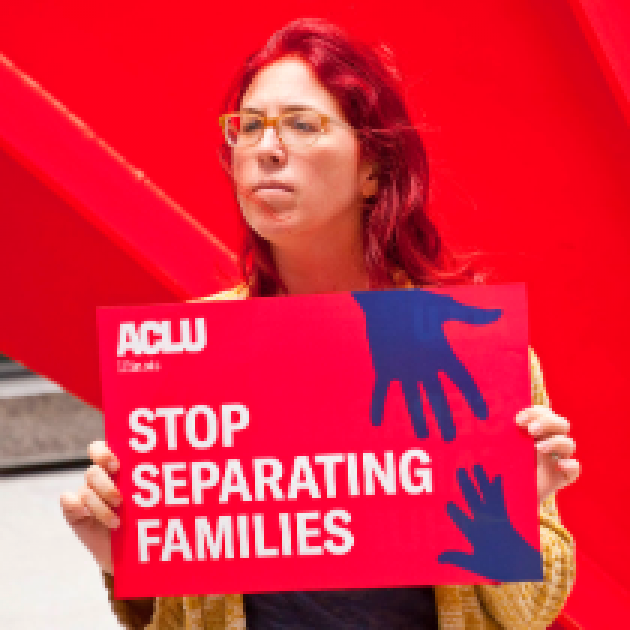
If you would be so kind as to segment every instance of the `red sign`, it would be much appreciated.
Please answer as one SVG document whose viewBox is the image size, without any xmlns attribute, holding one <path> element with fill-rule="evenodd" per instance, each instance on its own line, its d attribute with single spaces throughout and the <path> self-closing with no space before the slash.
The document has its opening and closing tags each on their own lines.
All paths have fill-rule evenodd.
<svg viewBox="0 0 630 630">
<path fill-rule="evenodd" d="M 530 405 L 525 288 L 520 285 L 436 290 L 398 290 L 99 309 L 100 354 L 107 442 L 122 462 L 116 481 L 123 495 L 121 526 L 111 537 L 117 597 L 470 583 L 541 579 L 533 442 L 513 423 L 516 412 Z"/>
</svg>

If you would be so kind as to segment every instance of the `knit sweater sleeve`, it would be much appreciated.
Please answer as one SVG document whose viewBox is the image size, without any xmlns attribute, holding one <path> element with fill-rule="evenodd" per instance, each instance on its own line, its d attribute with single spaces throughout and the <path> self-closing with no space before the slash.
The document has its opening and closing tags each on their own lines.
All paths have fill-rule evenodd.
<svg viewBox="0 0 630 630">
<path fill-rule="evenodd" d="M 164 597 L 118 600 L 113 598 L 113 589 L 114 577 L 104 573 L 105 583 L 113 611 L 121 625 L 129 630 L 246 630 L 243 599 L 242 595 L 212 595 Z"/>
<path fill-rule="evenodd" d="M 123 600 L 114 598 L 113 593 L 114 578 L 110 574 L 103 572 L 103 576 L 109 599 L 113 611 L 122 627 L 132 630 L 138 630 L 146 628 L 151 621 L 154 612 L 155 602 L 155 598 L 144 598 Z"/>
<path fill-rule="evenodd" d="M 169 597 L 126 599 L 114 599 L 113 594 L 114 578 L 107 573 L 103 573 L 105 585 L 109 593 L 109 598 L 113 611 L 122 627 L 131 630 L 185 630 L 200 630 L 204 626 L 185 625 L 186 617 L 194 617 L 190 610 L 186 616 L 186 600 L 196 600 L 201 599 L 196 597 Z M 189 603 L 188 608 L 196 608 Z"/>
<path fill-rule="evenodd" d="M 481 603 L 488 613 L 504 628 L 512 630 L 541 630 L 550 625 L 558 614 L 572 587 L 575 574 L 574 544 L 571 536 L 561 523 L 553 495 L 542 504 L 539 514 L 541 545 L 543 560 L 544 579 L 540 582 L 506 583 L 498 585 L 479 585 L 475 587 Z M 549 406 L 549 400 L 545 388 L 539 362 L 534 352 L 530 349 L 532 404 Z"/>
</svg>

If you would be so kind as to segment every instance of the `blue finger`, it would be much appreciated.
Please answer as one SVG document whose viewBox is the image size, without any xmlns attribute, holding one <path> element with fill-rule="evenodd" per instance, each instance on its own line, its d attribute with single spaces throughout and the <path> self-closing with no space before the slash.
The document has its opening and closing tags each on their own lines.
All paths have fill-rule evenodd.
<svg viewBox="0 0 630 630">
<path fill-rule="evenodd" d="M 488 309 L 476 308 L 474 313 L 472 317 L 468 322 L 475 325 L 486 325 L 492 323 L 496 321 L 501 317 L 502 313 L 502 309 Z"/>
<path fill-rule="evenodd" d="M 385 400 L 390 381 L 386 379 L 380 378 L 377 376 L 373 391 L 370 414 L 373 426 L 380 426 L 382 422 Z"/>
<path fill-rule="evenodd" d="M 502 514 L 507 518 L 507 509 L 505 505 L 504 493 L 502 483 L 502 478 L 500 474 L 497 474 L 492 482 L 491 481 L 490 488 L 488 495 L 493 498 L 491 500 L 501 507 Z"/>
<path fill-rule="evenodd" d="M 432 376 L 424 379 L 423 383 L 426 394 L 432 409 L 442 437 L 445 442 L 449 442 L 456 438 L 456 430 L 449 405 L 439 380 L 436 373 Z"/>
<path fill-rule="evenodd" d="M 478 514 L 485 512 L 484 505 L 477 489 L 474 485 L 466 470 L 460 467 L 457 472 L 457 479 L 464 497 L 474 518 Z"/>
<path fill-rule="evenodd" d="M 475 569 L 475 557 L 473 554 L 469 554 L 459 551 L 448 550 L 440 553 L 437 559 L 438 563 L 443 564 L 451 564 L 458 567 L 477 573 Z"/>
<path fill-rule="evenodd" d="M 474 325 L 485 325 L 496 321 L 501 317 L 502 309 L 487 309 L 464 304 L 452 298 L 448 310 L 448 319 L 455 320 Z"/>
<path fill-rule="evenodd" d="M 401 382 L 408 412 L 411 418 L 415 436 L 419 438 L 426 438 L 428 435 L 428 429 L 423 408 L 423 402 L 419 391 L 417 382 L 415 380 Z"/>
<path fill-rule="evenodd" d="M 483 468 L 479 463 L 473 467 L 473 471 L 482 494 L 484 503 L 486 506 L 485 511 L 492 514 L 493 518 L 507 518 L 507 514 L 503 492 L 501 475 L 497 474 L 491 483 Z"/>
<path fill-rule="evenodd" d="M 494 497 L 496 493 L 493 492 L 493 487 L 488 477 L 485 472 L 484 468 L 479 464 L 474 464 L 473 471 L 483 498 L 486 503 L 490 501 Z"/>
<path fill-rule="evenodd" d="M 448 515 L 459 530 L 471 544 L 474 537 L 474 521 L 469 518 L 454 502 L 448 502 L 446 508 L 447 513 Z"/>
<path fill-rule="evenodd" d="M 453 354 L 443 366 L 443 371 L 460 390 L 475 415 L 478 419 L 485 420 L 488 416 L 488 407 L 478 387 L 469 372 L 454 354 Z"/>
</svg>

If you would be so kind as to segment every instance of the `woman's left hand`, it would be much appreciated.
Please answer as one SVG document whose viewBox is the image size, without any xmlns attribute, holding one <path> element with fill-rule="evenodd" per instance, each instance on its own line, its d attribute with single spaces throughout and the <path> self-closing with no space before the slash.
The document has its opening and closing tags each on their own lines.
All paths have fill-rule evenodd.
<svg viewBox="0 0 630 630">
<path fill-rule="evenodd" d="M 535 405 L 517 413 L 516 422 L 534 438 L 537 451 L 537 463 L 538 497 L 540 504 L 551 494 L 575 481 L 580 474 L 580 463 L 572 457 L 575 450 L 575 441 L 568 436 L 570 426 L 568 420 L 556 414 L 549 408 L 539 405 Z"/>
</svg>

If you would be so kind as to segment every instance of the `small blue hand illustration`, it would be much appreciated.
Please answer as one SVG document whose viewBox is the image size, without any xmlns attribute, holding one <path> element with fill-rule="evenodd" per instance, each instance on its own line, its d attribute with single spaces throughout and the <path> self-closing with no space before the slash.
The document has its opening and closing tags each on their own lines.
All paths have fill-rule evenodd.
<svg viewBox="0 0 630 630">
<path fill-rule="evenodd" d="M 459 388 L 477 418 L 485 420 L 488 414 L 488 407 L 478 387 L 469 372 L 452 350 L 443 330 L 444 323 L 453 320 L 475 325 L 485 325 L 499 320 L 502 309 L 485 309 L 463 304 L 446 295 L 437 294 L 424 290 L 388 290 L 386 299 L 381 291 L 351 293 L 365 314 L 367 334 L 376 377 L 371 404 L 371 419 L 374 426 L 381 425 L 387 391 L 392 381 L 400 381 L 416 437 L 424 438 L 429 435 L 418 384 L 422 383 L 443 439 L 448 442 L 456 438 L 456 429 L 450 408 L 437 373 L 442 372 Z"/>
<path fill-rule="evenodd" d="M 458 469 L 457 479 L 465 499 L 473 516 L 472 520 L 452 502 L 447 503 L 446 511 L 452 521 L 473 546 L 473 553 L 469 554 L 461 551 L 449 550 L 442 552 L 438 557 L 438 563 L 454 565 L 490 579 L 504 582 L 543 579 L 542 562 L 540 552 L 528 544 L 513 527 L 506 512 L 501 476 L 497 474 L 491 483 L 482 466 L 478 464 L 473 468 L 480 492 L 479 493 L 465 469 Z"/>
</svg>

